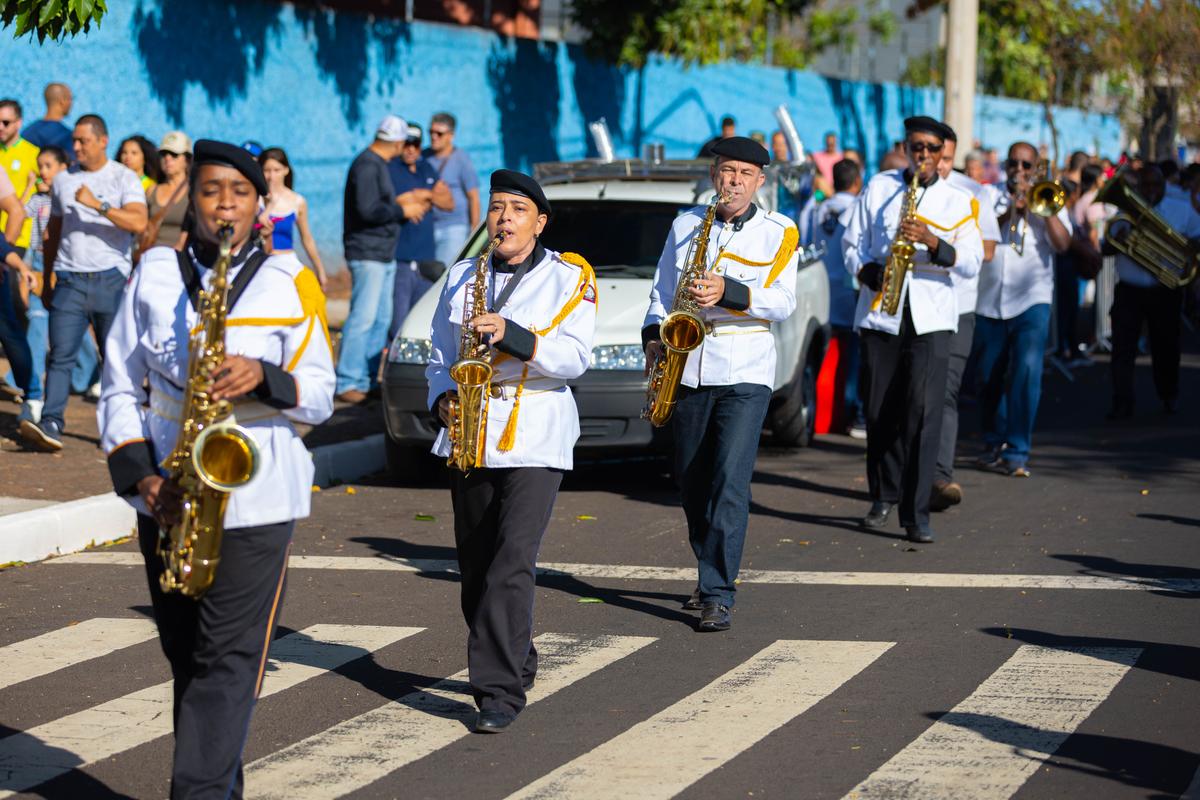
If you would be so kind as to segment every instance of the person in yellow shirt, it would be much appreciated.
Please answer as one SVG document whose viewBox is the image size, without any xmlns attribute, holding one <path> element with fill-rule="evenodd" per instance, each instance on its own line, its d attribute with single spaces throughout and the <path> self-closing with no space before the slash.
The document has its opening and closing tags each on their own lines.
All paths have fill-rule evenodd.
<svg viewBox="0 0 1200 800">
<path fill-rule="evenodd" d="M 0 161 L 9 178 L 18 197 L 24 199 L 29 182 L 36 180 L 37 162 L 40 149 L 20 136 L 22 124 L 22 108 L 18 101 L 11 99 L 1 99 L 0 104 Z M 32 220 L 26 220 L 16 241 L 11 242 L 18 248 L 26 248 L 30 244 Z M 0 228 L 4 223 L 6 215 L 1 215 L 0 220 Z"/>
</svg>

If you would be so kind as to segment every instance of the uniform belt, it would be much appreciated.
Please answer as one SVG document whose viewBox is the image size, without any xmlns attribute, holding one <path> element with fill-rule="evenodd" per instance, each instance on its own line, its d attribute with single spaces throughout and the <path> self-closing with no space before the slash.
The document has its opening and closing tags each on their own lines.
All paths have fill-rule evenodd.
<svg viewBox="0 0 1200 800">
<path fill-rule="evenodd" d="M 522 393 L 523 397 L 532 395 L 559 391 L 565 388 L 565 383 L 556 379 L 547 378 L 543 379 L 526 379 Z M 518 380 L 510 382 L 492 383 L 490 387 L 490 396 L 494 399 L 514 399 L 521 382 Z"/>
<path fill-rule="evenodd" d="M 254 400 L 239 400 L 233 402 L 233 411 L 236 421 L 240 424 L 264 420 L 280 415 L 281 411 Z M 183 408 L 182 403 L 161 392 L 151 392 L 150 403 L 151 412 L 163 419 L 179 424 L 182 422 Z"/>
<path fill-rule="evenodd" d="M 770 332 L 770 323 L 760 319 L 748 319 L 746 320 L 724 320 L 713 322 L 706 322 L 705 327 L 707 335 L 714 336 L 741 335 L 746 334 Z"/>
</svg>

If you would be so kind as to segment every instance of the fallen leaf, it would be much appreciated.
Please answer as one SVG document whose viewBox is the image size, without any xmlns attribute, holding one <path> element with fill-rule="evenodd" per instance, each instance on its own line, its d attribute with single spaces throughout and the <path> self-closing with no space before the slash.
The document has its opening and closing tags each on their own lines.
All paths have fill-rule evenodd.
<svg viewBox="0 0 1200 800">
<path fill-rule="evenodd" d="M 577 520 L 582 521 L 593 521 L 597 520 L 597 517 L 591 515 L 581 514 L 576 517 Z"/>
<path fill-rule="evenodd" d="M 321 487 L 317 485 L 313 485 L 310 490 L 315 493 L 315 492 L 319 492 L 321 491 Z"/>
<path fill-rule="evenodd" d="M 577 602 L 580 604 L 602 604 L 606 602 L 599 598 L 593 597 L 580 597 Z"/>
<path fill-rule="evenodd" d="M 346 486 L 345 493 L 349 495 L 354 495 L 357 491 L 353 486 Z"/>
<path fill-rule="evenodd" d="M 794 541 L 790 538 L 782 538 L 778 540 L 781 543 L 791 543 Z"/>
<path fill-rule="evenodd" d="M 1151 492 L 1147 489 L 1142 489 L 1140 493 L 1143 496 L 1147 496 Z"/>
<path fill-rule="evenodd" d="M 428 514 L 418 513 L 413 516 L 416 521 L 435 521 L 435 516 Z"/>
</svg>

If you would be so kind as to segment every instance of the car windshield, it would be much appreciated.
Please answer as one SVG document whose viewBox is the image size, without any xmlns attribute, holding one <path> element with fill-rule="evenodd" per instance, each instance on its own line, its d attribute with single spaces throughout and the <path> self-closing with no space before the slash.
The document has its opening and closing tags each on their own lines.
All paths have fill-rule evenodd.
<svg viewBox="0 0 1200 800">
<path fill-rule="evenodd" d="M 561 252 L 577 252 L 586 258 L 598 276 L 652 278 L 672 221 L 686 207 L 673 203 L 644 201 L 600 200 L 565 200 L 553 200 L 554 213 L 540 239 L 547 248 Z M 484 244 L 486 233 L 481 227 L 464 252 L 468 256 L 479 254 Z"/>
</svg>

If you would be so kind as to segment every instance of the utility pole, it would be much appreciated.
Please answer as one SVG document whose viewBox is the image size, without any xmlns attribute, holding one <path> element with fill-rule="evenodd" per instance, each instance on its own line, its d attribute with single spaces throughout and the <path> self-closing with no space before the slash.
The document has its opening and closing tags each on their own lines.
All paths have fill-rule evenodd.
<svg viewBox="0 0 1200 800">
<path fill-rule="evenodd" d="M 946 83 L 944 97 L 944 120 L 955 130 L 959 143 L 955 157 L 955 166 L 964 166 L 966 156 L 972 148 L 977 72 L 978 19 L 979 9 L 978 0 L 948 0 L 946 51 Z"/>
</svg>

